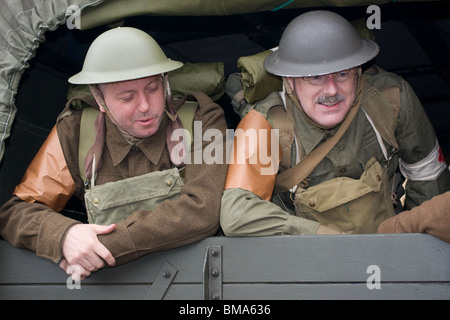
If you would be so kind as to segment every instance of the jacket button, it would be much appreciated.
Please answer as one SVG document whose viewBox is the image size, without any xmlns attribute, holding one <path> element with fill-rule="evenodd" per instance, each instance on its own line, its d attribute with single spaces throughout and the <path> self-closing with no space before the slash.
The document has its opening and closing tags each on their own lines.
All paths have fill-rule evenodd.
<svg viewBox="0 0 450 320">
<path fill-rule="evenodd" d="M 380 175 L 376 175 L 376 179 L 377 181 L 381 181 L 381 176 Z"/>
<path fill-rule="evenodd" d="M 98 204 L 100 203 L 100 199 L 96 197 L 93 199 L 93 203 L 97 205 Z"/>
<path fill-rule="evenodd" d="M 310 201 L 309 204 L 310 207 L 315 207 L 315 205 L 316 205 L 314 201 Z"/>
<path fill-rule="evenodd" d="M 173 181 L 171 180 L 167 180 L 166 183 L 167 186 L 172 186 L 173 185 Z"/>
</svg>

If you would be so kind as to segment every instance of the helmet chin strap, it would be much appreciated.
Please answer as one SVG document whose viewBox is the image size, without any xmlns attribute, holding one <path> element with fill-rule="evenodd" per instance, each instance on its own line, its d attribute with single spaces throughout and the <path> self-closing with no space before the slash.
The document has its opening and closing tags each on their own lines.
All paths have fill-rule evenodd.
<svg viewBox="0 0 450 320">
<path fill-rule="evenodd" d="M 171 106 L 170 101 L 171 96 L 171 92 L 169 83 L 168 78 L 168 74 L 166 73 L 162 75 L 162 80 L 164 89 L 165 97 L 165 107 L 164 112 L 172 122 L 177 120 L 178 116 Z"/>
<path fill-rule="evenodd" d="M 96 85 L 89 85 L 90 90 L 100 108 L 103 109 L 108 116 L 115 125 L 122 131 L 126 132 L 115 120 L 105 102 L 102 94 Z"/>
</svg>

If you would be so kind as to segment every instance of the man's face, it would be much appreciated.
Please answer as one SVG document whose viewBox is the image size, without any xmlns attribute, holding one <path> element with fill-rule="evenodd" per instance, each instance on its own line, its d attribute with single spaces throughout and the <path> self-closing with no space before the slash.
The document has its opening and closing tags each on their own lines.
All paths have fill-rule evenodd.
<svg viewBox="0 0 450 320">
<path fill-rule="evenodd" d="M 305 113 L 317 124 L 327 129 L 333 128 L 342 122 L 352 106 L 355 99 L 357 79 L 357 69 L 352 69 L 352 71 L 347 70 L 328 75 L 312 77 L 296 78 L 288 78 L 288 82 L 298 98 Z M 351 75 L 345 75 L 344 72 L 351 72 Z"/>
<path fill-rule="evenodd" d="M 124 130 L 135 137 L 140 138 L 146 138 L 151 136 L 157 132 L 163 117 L 165 106 L 165 99 L 163 81 L 161 75 L 158 75 L 149 77 L 133 80 L 97 85 L 103 96 L 105 102 L 115 122 Z M 101 112 L 105 112 L 104 108 L 100 107 Z"/>
</svg>

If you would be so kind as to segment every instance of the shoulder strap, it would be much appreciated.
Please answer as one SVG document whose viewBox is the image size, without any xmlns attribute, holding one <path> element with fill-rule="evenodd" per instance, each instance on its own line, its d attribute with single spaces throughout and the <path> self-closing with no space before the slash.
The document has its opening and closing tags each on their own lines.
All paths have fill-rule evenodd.
<svg viewBox="0 0 450 320">
<path fill-rule="evenodd" d="M 198 102 L 194 101 L 185 101 L 183 104 L 176 112 L 182 123 L 184 129 L 188 130 L 189 134 L 190 132 L 191 141 L 192 143 L 193 135 L 193 121 L 196 110 L 198 106 Z"/>
<path fill-rule="evenodd" d="M 277 91 L 273 91 L 266 97 L 254 103 L 247 105 L 247 112 L 255 110 L 263 116 L 268 121 L 272 128 L 279 130 L 279 139 L 281 150 L 281 161 L 280 166 L 284 169 L 290 168 L 291 160 L 292 143 L 293 143 L 295 135 L 293 122 L 287 113 L 283 106 L 284 105 L 279 93 Z"/>
<path fill-rule="evenodd" d="M 375 65 L 364 72 L 365 86 L 363 101 L 363 108 L 370 119 L 370 122 L 379 133 L 383 140 L 393 147 L 398 149 L 398 145 L 395 136 L 395 131 L 397 127 L 397 121 L 401 106 L 400 92 L 401 82 L 401 78 L 394 74 L 386 71 Z"/>
<path fill-rule="evenodd" d="M 373 87 L 366 88 L 363 98 L 363 108 L 369 118 L 369 120 L 374 126 L 384 140 L 391 146 L 398 149 L 398 144 L 395 137 L 395 132 L 397 125 L 397 118 L 400 108 L 400 90 L 398 86 L 389 86 L 389 87 L 379 90 Z"/>
<path fill-rule="evenodd" d="M 182 123 L 184 129 L 188 130 L 191 135 L 191 139 L 193 139 L 193 121 L 198 105 L 202 105 L 213 102 L 211 98 L 205 94 L 201 92 L 194 92 L 188 95 L 183 98 L 181 106 L 176 110 L 176 112 Z M 193 98 L 193 100 L 188 100 L 188 98 Z"/>
<path fill-rule="evenodd" d="M 281 149 L 281 161 L 280 166 L 285 169 L 290 168 L 291 160 L 292 143 L 293 143 L 295 135 L 293 122 L 290 118 L 287 113 L 282 106 L 275 106 L 270 109 L 270 113 L 268 115 L 268 120 L 272 127 L 279 130 L 279 141 Z"/>
<path fill-rule="evenodd" d="M 382 91 L 385 96 L 387 100 L 387 101 L 392 108 L 394 112 L 395 115 L 398 116 L 400 109 L 401 105 L 400 98 L 400 90 L 398 86 L 389 86 L 391 87 L 384 88 Z"/>
<path fill-rule="evenodd" d="M 85 167 L 85 163 L 88 152 L 94 143 L 96 135 L 95 128 L 95 123 L 97 116 L 100 111 L 96 109 L 89 107 L 85 107 L 82 111 L 80 126 L 79 149 L 79 167 L 80 175 L 83 181 L 86 182 Z"/>
</svg>

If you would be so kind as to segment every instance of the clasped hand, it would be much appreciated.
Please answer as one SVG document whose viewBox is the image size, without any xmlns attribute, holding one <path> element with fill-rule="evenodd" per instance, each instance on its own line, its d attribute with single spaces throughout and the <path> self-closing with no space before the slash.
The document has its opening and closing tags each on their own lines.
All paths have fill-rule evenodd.
<svg viewBox="0 0 450 320">
<path fill-rule="evenodd" d="M 104 267 L 105 263 L 110 266 L 115 266 L 115 260 L 111 253 L 98 239 L 97 235 L 102 234 L 107 234 L 111 232 L 115 229 L 116 225 L 112 224 L 107 226 L 92 224 L 78 224 L 69 229 L 69 230 L 64 241 L 62 250 L 63 258 L 60 262 L 60 267 L 75 280 L 82 280 L 87 277 L 92 273 Z M 73 273 L 76 269 L 76 274 Z"/>
</svg>

